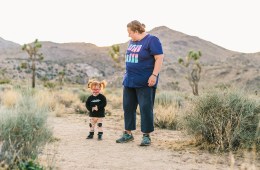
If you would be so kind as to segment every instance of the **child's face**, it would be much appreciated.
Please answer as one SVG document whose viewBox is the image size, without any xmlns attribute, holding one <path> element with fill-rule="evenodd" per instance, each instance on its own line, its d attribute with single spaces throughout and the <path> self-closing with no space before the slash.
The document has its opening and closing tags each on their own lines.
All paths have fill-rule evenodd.
<svg viewBox="0 0 260 170">
<path fill-rule="evenodd" d="M 99 85 L 94 85 L 96 86 L 92 86 L 91 90 L 92 90 L 93 95 L 95 95 L 99 94 L 101 89 Z"/>
</svg>

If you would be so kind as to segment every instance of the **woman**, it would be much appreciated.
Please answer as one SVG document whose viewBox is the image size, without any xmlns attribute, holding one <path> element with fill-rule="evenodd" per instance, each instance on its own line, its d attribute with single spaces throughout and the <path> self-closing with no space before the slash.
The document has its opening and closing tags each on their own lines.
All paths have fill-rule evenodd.
<svg viewBox="0 0 260 170">
<path fill-rule="evenodd" d="M 124 118 L 125 130 L 122 137 L 115 141 L 118 143 L 125 143 L 133 140 L 134 138 L 131 132 L 132 130 L 136 130 L 136 110 L 138 105 L 139 105 L 141 116 L 141 129 L 143 136 L 141 146 L 147 146 L 151 144 L 151 139 L 149 134 L 154 131 L 153 109 L 154 103 L 155 94 L 159 76 L 159 72 L 161 68 L 163 60 L 164 55 L 163 54 L 162 46 L 158 38 L 145 32 L 145 25 L 136 20 L 134 20 L 127 24 L 127 28 L 128 34 L 131 39 L 125 56 L 126 68 L 126 72 L 124 76 L 123 85 L 123 100 Z"/>
</svg>

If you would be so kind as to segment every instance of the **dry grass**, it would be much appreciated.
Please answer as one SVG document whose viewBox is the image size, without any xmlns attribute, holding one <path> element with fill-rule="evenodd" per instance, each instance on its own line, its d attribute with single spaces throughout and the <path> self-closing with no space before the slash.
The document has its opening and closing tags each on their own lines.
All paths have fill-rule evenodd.
<svg viewBox="0 0 260 170">
<path fill-rule="evenodd" d="M 42 90 L 38 91 L 35 97 L 37 102 L 39 106 L 49 106 L 47 107 L 51 110 L 49 111 L 54 111 L 56 106 L 58 103 L 53 92 L 48 90 Z"/>
<path fill-rule="evenodd" d="M 154 112 L 155 114 L 155 126 L 162 128 L 172 129 L 176 130 L 177 128 L 179 116 L 178 112 L 179 113 L 184 102 L 184 96 L 181 94 L 174 91 L 160 91 L 157 95 L 156 93 L 155 102 Z"/>
<path fill-rule="evenodd" d="M 110 106 L 114 109 L 122 109 L 122 100 L 123 102 L 122 96 L 117 95 L 113 94 L 108 94 L 107 97 L 107 101 L 109 105 L 112 105 Z"/>
<path fill-rule="evenodd" d="M 122 105 L 123 98 L 122 89 L 107 89 L 104 91 L 104 95 L 105 95 L 107 99 L 106 114 L 109 116 L 113 115 L 118 117 L 116 118 L 117 120 L 119 116 L 120 119 L 123 119 L 122 115 L 123 111 Z"/>
<path fill-rule="evenodd" d="M 35 97 L 39 106 L 46 106 L 49 108 L 50 112 L 51 113 L 58 117 L 60 117 L 64 115 L 65 114 L 69 114 L 74 113 L 74 110 L 72 109 L 72 105 L 75 101 L 76 98 L 75 98 L 73 94 L 68 92 L 64 93 L 64 94 L 58 91 L 40 90 L 37 92 Z"/>
<path fill-rule="evenodd" d="M 257 151 L 242 151 L 244 152 L 237 153 L 229 152 L 230 168 L 231 170 L 235 169 L 236 165 L 236 164 L 240 164 L 240 170 L 256 170 L 259 166 L 259 162 L 260 160 L 256 152 Z"/>
<path fill-rule="evenodd" d="M 55 116 L 60 117 L 66 115 L 64 114 L 68 114 L 68 113 L 65 106 L 63 104 L 59 104 L 59 102 L 55 107 L 54 111 L 53 112 Z"/>
<path fill-rule="evenodd" d="M 70 90 L 62 91 L 61 91 L 40 90 L 36 93 L 36 95 L 35 97 L 39 106 L 47 106 L 52 114 L 53 114 L 58 117 L 64 116 L 66 114 L 71 114 L 78 113 L 83 114 L 87 111 L 84 103 L 81 102 L 78 96 L 71 91 Z"/>
<path fill-rule="evenodd" d="M 64 105 L 66 106 L 64 107 L 71 107 L 72 103 L 79 100 L 79 97 L 75 94 L 69 91 L 65 91 L 66 90 L 62 91 L 59 91 L 55 93 L 55 97 L 59 103 L 63 104 Z"/>
<path fill-rule="evenodd" d="M 83 103 L 79 100 L 76 100 L 76 101 L 72 103 L 72 107 L 74 111 L 74 113 L 77 112 L 75 113 L 83 114 L 87 113 L 87 109 L 86 108 L 85 103 Z"/>
<path fill-rule="evenodd" d="M 155 126 L 159 127 L 159 128 L 176 129 L 177 127 L 177 120 L 179 109 L 179 108 L 174 105 L 165 106 L 159 105 L 157 105 L 154 110 L 155 114 L 154 116 L 155 118 Z"/>
<path fill-rule="evenodd" d="M 14 107 L 15 105 L 21 97 L 21 94 L 16 91 L 12 90 L 10 90 L 2 92 L 1 99 L 2 105 L 8 108 Z"/>
</svg>

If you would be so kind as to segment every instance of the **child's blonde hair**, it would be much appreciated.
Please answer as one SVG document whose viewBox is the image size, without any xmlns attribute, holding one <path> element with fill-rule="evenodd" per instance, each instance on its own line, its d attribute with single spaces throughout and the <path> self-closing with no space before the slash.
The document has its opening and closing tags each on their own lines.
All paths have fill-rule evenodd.
<svg viewBox="0 0 260 170">
<path fill-rule="evenodd" d="M 105 88 L 107 84 L 107 82 L 105 80 L 101 81 L 102 82 L 93 79 L 89 80 L 89 81 L 87 85 L 87 88 L 92 89 L 92 87 L 97 86 L 97 85 L 100 86 L 101 90 Z"/>
</svg>

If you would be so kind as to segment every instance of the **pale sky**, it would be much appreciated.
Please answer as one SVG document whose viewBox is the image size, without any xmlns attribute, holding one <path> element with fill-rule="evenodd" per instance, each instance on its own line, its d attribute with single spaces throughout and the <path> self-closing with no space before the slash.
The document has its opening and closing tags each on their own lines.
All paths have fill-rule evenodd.
<svg viewBox="0 0 260 170">
<path fill-rule="evenodd" d="M 166 26 L 174 30 L 203 39 L 230 50 L 249 53 L 260 52 L 260 0 L 132 0 L 128 1 L 124 0 L 0 0 L 0 38 L 21 44 L 32 42 L 37 38 L 41 41 L 50 41 L 59 43 L 74 42 L 79 42 L 92 43 L 101 46 L 109 46 L 118 43 L 123 43 L 129 40 L 126 27 L 127 23 L 133 20 L 138 20 L 146 25 L 146 30 L 149 31 L 155 27 L 162 26 Z"/>
</svg>

